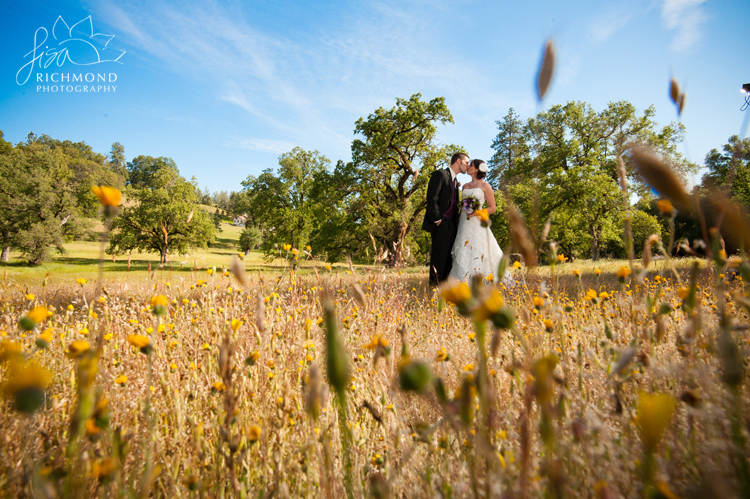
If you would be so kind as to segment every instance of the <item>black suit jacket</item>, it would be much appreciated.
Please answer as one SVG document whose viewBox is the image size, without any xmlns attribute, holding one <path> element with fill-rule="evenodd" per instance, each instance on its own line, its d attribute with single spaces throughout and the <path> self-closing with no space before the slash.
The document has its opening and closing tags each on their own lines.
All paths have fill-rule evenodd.
<svg viewBox="0 0 750 499">
<path fill-rule="evenodd" d="M 433 232 L 436 227 L 435 222 L 442 219 L 444 214 L 449 208 L 453 194 L 451 171 L 447 168 L 433 172 L 428 183 L 426 199 L 427 203 L 422 229 L 428 232 Z M 453 206 L 453 220 L 456 221 L 458 213 L 458 202 Z"/>
</svg>

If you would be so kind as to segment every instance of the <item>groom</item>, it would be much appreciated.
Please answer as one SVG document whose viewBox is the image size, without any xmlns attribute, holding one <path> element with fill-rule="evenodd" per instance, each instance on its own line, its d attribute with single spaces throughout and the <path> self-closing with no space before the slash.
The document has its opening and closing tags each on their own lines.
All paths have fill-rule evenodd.
<svg viewBox="0 0 750 499">
<path fill-rule="evenodd" d="M 466 173 L 470 162 L 468 155 L 461 153 L 456 153 L 452 156 L 450 167 L 433 172 L 429 181 L 426 198 L 426 211 L 422 229 L 431 233 L 432 245 L 430 259 L 430 272 L 429 277 L 430 285 L 435 286 L 447 279 L 452 266 L 451 251 L 457 232 L 459 200 L 458 185 L 456 178 L 457 173 Z"/>
</svg>

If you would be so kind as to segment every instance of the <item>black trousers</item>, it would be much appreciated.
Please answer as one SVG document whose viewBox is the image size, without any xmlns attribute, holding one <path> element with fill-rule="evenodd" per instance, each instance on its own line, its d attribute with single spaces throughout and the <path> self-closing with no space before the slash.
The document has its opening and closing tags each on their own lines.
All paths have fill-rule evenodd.
<svg viewBox="0 0 750 499">
<path fill-rule="evenodd" d="M 443 218 L 442 221 L 431 234 L 432 247 L 431 247 L 429 280 L 431 285 L 436 285 L 447 279 L 452 267 L 452 260 L 451 251 L 457 232 L 457 225 L 453 219 L 449 219 Z"/>
</svg>

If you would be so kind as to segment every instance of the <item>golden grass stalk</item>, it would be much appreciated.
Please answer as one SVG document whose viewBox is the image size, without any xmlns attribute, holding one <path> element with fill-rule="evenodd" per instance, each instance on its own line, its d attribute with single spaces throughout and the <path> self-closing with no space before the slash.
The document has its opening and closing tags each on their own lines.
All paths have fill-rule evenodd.
<svg viewBox="0 0 750 499">
<path fill-rule="evenodd" d="M 522 254 L 525 264 L 528 268 L 532 268 L 536 266 L 536 255 L 531 244 L 528 230 L 522 216 L 516 207 L 509 203 L 507 214 L 511 229 L 510 234 L 513 245 L 516 250 Z"/>
<path fill-rule="evenodd" d="M 690 197 L 686 191 L 682 183 L 671 169 L 658 155 L 655 151 L 645 146 L 632 146 L 630 149 L 630 155 L 638 173 L 650 186 L 661 194 L 668 197 L 676 206 L 680 210 L 687 213 L 691 211 Z"/>
<path fill-rule="evenodd" d="M 722 231 L 722 236 L 731 241 L 746 251 L 750 250 L 750 225 L 747 214 L 736 205 L 717 192 L 712 192 L 708 199 L 711 205 L 719 216 L 719 225 L 727 228 Z"/>
<path fill-rule="evenodd" d="M 553 40 L 551 39 L 546 41 L 542 61 L 539 70 L 537 81 L 538 99 L 543 100 L 549 88 L 553 78 L 555 68 L 556 52 Z"/>
</svg>

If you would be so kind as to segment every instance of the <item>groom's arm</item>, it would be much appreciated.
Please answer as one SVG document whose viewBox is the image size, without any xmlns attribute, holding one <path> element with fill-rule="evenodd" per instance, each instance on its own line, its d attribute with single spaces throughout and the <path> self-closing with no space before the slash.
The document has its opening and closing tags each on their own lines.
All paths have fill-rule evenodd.
<svg viewBox="0 0 750 499">
<path fill-rule="evenodd" d="M 428 214 L 429 220 L 436 223 L 441 221 L 442 217 L 439 209 L 438 202 L 443 183 L 443 176 L 440 170 L 433 172 L 430 178 L 427 189 L 426 200 L 427 207 L 426 208 Z"/>
</svg>

